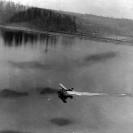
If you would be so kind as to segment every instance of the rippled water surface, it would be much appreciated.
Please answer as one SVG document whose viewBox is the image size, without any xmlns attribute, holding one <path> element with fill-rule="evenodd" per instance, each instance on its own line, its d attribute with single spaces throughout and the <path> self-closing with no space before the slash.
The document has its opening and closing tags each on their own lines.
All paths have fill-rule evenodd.
<svg viewBox="0 0 133 133">
<path fill-rule="evenodd" d="M 133 47 L 126 44 L 124 45 L 119 45 L 111 43 L 84 39 L 82 38 L 58 35 L 51 35 L 49 34 L 41 35 L 12 31 L 7 31 L 1 30 L 0 35 L 0 90 L 9 89 L 20 91 L 27 91 L 30 96 L 22 97 L 0 97 L 0 132 L 13 133 L 17 132 L 48 133 L 122 133 L 133 133 L 133 100 L 132 96 L 133 92 Z M 90 97 L 86 96 L 80 97 L 76 97 L 72 100 L 68 100 L 67 104 L 62 103 L 55 93 L 60 82 L 69 87 L 74 87 L 78 91 L 108 93 L 108 96 L 98 96 Z M 128 96 L 118 97 L 113 94 L 127 93 L 131 95 Z M 39 93 L 43 89 L 43 94 Z"/>
</svg>

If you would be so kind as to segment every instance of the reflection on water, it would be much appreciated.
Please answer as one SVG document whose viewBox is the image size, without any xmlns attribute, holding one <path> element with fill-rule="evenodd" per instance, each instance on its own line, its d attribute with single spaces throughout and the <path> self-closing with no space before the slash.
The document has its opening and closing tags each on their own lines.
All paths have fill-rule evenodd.
<svg viewBox="0 0 133 133">
<path fill-rule="evenodd" d="M 55 118 L 51 120 L 51 123 L 55 124 L 59 126 L 65 126 L 73 123 L 73 121 L 66 118 Z"/>
<path fill-rule="evenodd" d="M 131 94 L 133 93 L 133 51 L 133 47 L 124 45 L 115 45 L 112 43 L 93 41 L 76 37 L 70 37 L 59 35 L 54 35 L 46 34 L 40 35 L 17 31 L 12 31 L 2 30 L 0 34 L 0 90 L 9 97 L 0 97 L 0 132 L 30 132 L 45 133 L 43 132 L 58 133 L 74 132 L 81 133 L 112 133 L 116 132 L 121 133 L 132 133 L 133 129 L 132 127 L 133 123 L 133 102 L 132 97 L 123 97 L 111 96 L 91 97 L 86 96 L 77 97 L 75 96 L 73 100 L 69 100 L 67 104 L 61 102 L 56 94 L 58 89 L 58 83 L 62 83 L 68 87 L 74 87 L 75 91 L 114 94 L 126 93 Z M 24 92 L 30 95 L 22 96 L 20 98 L 21 93 L 15 93 L 18 92 Z M 10 89 L 14 90 L 16 91 L 10 91 Z"/>
<path fill-rule="evenodd" d="M 56 45 L 57 39 L 57 37 L 55 36 L 50 35 L 46 34 L 33 34 L 20 31 L 3 31 L 5 30 L 1 31 L 1 35 L 4 41 L 4 45 L 10 47 L 14 46 L 17 47 L 24 45 L 36 45 L 38 42 L 39 40 L 39 43 L 44 43 L 46 46 L 45 52 L 49 51 L 48 50 L 48 44 L 51 45 Z"/>
<path fill-rule="evenodd" d="M 2 36 L 5 42 L 5 45 L 10 46 L 14 45 L 15 46 L 19 46 L 23 44 L 23 43 L 26 44 L 28 42 L 32 43 L 37 41 L 38 37 L 38 35 L 32 34 L 24 33 L 20 31 L 21 32 L 17 31 L 19 32 L 5 31 L 3 31 L 2 34 Z"/>
</svg>

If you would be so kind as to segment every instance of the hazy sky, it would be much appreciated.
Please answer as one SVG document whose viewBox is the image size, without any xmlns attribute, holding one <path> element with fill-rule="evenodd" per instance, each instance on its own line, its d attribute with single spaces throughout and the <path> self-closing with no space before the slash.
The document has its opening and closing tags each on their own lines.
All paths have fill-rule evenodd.
<svg viewBox="0 0 133 133">
<path fill-rule="evenodd" d="M 21 3 L 28 5 L 31 5 L 46 8 L 61 10 L 65 10 L 75 12 L 85 13 L 92 14 L 107 16 L 110 16 L 122 18 L 132 18 L 133 20 L 133 0 L 11 0 L 9 1 L 13 1 Z"/>
</svg>

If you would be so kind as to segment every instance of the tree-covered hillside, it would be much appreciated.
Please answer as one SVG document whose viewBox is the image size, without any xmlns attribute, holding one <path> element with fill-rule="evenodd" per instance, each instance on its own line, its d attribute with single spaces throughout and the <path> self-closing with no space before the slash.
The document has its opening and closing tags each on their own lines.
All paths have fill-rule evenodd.
<svg viewBox="0 0 133 133">
<path fill-rule="evenodd" d="M 79 31 L 82 32 L 90 32 L 90 31 L 96 34 L 99 34 L 103 35 L 107 34 L 110 35 L 108 34 L 117 35 L 124 35 L 133 36 L 133 20 L 125 19 L 120 19 L 107 17 L 99 16 L 88 14 L 83 14 L 85 15 L 81 14 L 83 15 L 77 15 L 77 22 L 78 22 L 77 26 Z"/>
<path fill-rule="evenodd" d="M 28 8 L 22 5 L 18 4 L 17 4 L 13 2 L 9 1 L 0 1 L 0 23 L 4 23 L 2 24 L 6 23 L 4 22 L 11 18 L 14 14 L 20 11 L 25 10 Z"/>
<path fill-rule="evenodd" d="M 76 31 L 76 24 L 75 17 L 73 16 L 68 15 L 60 13 L 55 12 L 51 10 L 46 9 L 34 8 L 30 8 L 25 11 L 21 11 L 17 13 L 12 17 L 11 18 L 8 22 L 9 23 L 22 23 L 36 29 L 43 30 L 47 31 L 60 32 L 75 33 Z"/>
<path fill-rule="evenodd" d="M 38 8 L 32 7 L 28 7 L 17 4 L 12 2 L 8 2 L 0 1 L 0 24 L 16 26 L 19 26 L 43 31 L 60 32 L 72 34 L 84 34 L 91 37 L 94 36 L 94 37 L 116 35 L 129 36 L 133 36 L 133 20 L 125 19 L 119 19 L 106 17 L 93 15 L 89 14 L 83 14 L 67 12 L 62 11 L 58 11 L 47 9 Z"/>
</svg>

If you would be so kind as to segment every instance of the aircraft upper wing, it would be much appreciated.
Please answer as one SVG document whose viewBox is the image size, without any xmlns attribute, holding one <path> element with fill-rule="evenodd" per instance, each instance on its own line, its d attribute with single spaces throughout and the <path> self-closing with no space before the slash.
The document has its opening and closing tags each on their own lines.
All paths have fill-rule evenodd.
<svg viewBox="0 0 133 133">
<path fill-rule="evenodd" d="M 59 86 L 64 89 L 67 90 L 69 90 L 61 83 L 59 83 Z"/>
</svg>

